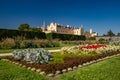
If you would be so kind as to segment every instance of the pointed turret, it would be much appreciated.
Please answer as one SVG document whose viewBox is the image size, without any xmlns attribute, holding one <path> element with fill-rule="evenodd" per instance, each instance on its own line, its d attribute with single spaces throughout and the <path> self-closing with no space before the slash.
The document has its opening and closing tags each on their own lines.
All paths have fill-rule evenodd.
<svg viewBox="0 0 120 80">
<path fill-rule="evenodd" d="M 46 25 L 44 20 L 43 23 L 43 24 L 41 28 L 44 33 L 46 30 Z"/>
</svg>

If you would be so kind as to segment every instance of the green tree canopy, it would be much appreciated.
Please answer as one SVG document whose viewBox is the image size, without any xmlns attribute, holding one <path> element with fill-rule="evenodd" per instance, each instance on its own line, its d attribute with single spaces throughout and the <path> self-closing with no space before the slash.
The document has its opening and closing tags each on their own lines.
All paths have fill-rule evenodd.
<svg viewBox="0 0 120 80">
<path fill-rule="evenodd" d="M 25 23 L 26 24 L 20 24 L 18 28 L 18 30 L 23 31 L 25 31 L 29 29 L 29 24 Z"/>
<path fill-rule="evenodd" d="M 117 36 L 120 36 L 120 33 L 118 33 Z"/>
<path fill-rule="evenodd" d="M 107 33 L 107 36 L 115 36 L 115 34 L 111 31 L 113 30 L 109 30 Z"/>
</svg>

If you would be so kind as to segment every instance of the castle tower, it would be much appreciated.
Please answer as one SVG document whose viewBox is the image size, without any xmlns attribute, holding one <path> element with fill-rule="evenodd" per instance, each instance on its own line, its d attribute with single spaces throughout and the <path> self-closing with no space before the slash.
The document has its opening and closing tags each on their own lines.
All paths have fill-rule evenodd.
<svg viewBox="0 0 120 80">
<path fill-rule="evenodd" d="M 44 20 L 42 27 L 41 28 L 44 33 L 46 31 L 46 27 L 45 22 Z"/>
<path fill-rule="evenodd" d="M 84 29 L 82 24 L 81 23 L 80 31 L 80 35 L 84 35 Z"/>
<path fill-rule="evenodd" d="M 90 34 L 92 34 L 93 33 L 91 28 L 90 30 Z"/>
</svg>

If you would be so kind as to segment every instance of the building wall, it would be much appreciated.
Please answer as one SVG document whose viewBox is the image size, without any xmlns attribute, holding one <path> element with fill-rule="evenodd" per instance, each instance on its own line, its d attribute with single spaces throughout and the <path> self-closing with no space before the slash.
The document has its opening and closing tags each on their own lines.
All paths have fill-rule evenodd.
<svg viewBox="0 0 120 80">
<path fill-rule="evenodd" d="M 47 32 L 52 32 L 64 34 L 70 34 L 79 35 L 83 35 L 84 34 L 84 30 L 83 27 L 78 29 L 74 29 L 73 27 L 65 26 L 54 23 L 51 23 L 49 27 L 48 25 L 48 29 Z"/>
<path fill-rule="evenodd" d="M 57 30 L 56 24 L 52 23 L 51 23 L 47 30 L 49 31 L 47 32 L 56 32 Z"/>
<path fill-rule="evenodd" d="M 68 26 L 60 25 L 56 23 L 50 23 L 50 24 L 45 32 L 46 33 L 51 33 L 51 32 L 63 34 L 67 34 L 80 35 L 84 35 L 88 38 L 91 37 L 98 36 L 98 33 L 96 32 L 92 32 L 92 29 L 90 29 L 90 32 L 86 32 L 88 33 L 84 32 L 84 29 L 82 25 L 81 26 L 80 28 L 75 28 Z"/>
</svg>

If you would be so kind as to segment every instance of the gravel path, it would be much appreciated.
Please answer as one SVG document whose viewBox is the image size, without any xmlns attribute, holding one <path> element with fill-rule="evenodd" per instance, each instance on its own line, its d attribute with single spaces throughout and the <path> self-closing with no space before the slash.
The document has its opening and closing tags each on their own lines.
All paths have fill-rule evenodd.
<svg viewBox="0 0 120 80">
<path fill-rule="evenodd" d="M 8 56 L 12 55 L 12 53 L 0 53 L 0 56 Z"/>
<path fill-rule="evenodd" d="M 12 55 L 12 53 L 0 53 L 0 56 L 8 56 Z M 59 52 L 61 50 L 47 50 L 50 52 Z"/>
</svg>

